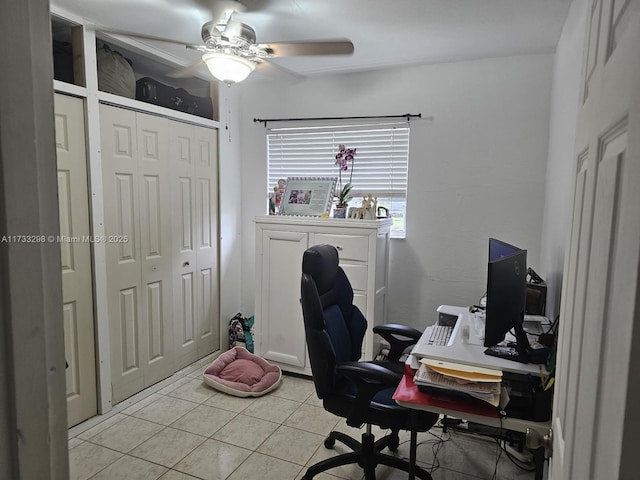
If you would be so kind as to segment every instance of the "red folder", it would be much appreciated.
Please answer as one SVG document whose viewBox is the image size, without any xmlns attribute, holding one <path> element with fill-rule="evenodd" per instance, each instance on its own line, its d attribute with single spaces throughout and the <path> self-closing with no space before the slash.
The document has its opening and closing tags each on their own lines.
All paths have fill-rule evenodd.
<svg viewBox="0 0 640 480">
<path fill-rule="evenodd" d="M 499 418 L 498 409 L 483 401 L 471 398 L 467 399 L 454 398 L 446 395 L 427 394 L 419 391 L 413 380 L 416 371 L 412 369 L 407 365 L 405 365 L 405 373 L 393 396 L 393 399 L 416 404 L 430 406 L 466 413 L 496 418 Z"/>
</svg>

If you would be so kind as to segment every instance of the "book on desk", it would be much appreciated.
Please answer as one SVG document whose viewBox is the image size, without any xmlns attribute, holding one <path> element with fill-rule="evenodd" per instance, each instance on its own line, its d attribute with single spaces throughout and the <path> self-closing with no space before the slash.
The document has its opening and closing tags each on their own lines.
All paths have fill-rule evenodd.
<svg viewBox="0 0 640 480">
<path fill-rule="evenodd" d="M 414 376 L 414 382 L 419 390 L 426 393 L 458 396 L 462 398 L 475 398 L 486 402 L 494 407 L 500 406 L 502 371 L 472 366 L 424 358 L 420 360 L 420 365 Z"/>
</svg>

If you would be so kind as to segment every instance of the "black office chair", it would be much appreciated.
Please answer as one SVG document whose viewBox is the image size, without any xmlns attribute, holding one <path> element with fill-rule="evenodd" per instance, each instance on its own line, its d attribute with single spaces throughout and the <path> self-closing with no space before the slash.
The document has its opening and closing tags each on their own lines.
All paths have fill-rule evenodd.
<svg viewBox="0 0 640 480">
<path fill-rule="evenodd" d="M 353 305 L 353 290 L 343 270 L 338 264 L 338 251 L 331 245 L 316 245 L 305 251 L 303 258 L 301 288 L 301 298 L 308 351 L 316 392 L 326 410 L 346 419 L 348 426 L 359 428 L 364 424 L 368 425 L 361 442 L 341 432 L 332 431 L 324 442 L 325 447 L 332 448 L 338 439 L 354 451 L 319 462 L 309 468 L 302 480 L 309 480 L 319 473 L 341 465 L 357 463 L 363 468 L 366 480 L 375 480 L 375 468 L 379 463 L 413 473 L 422 480 L 432 478 L 428 472 L 415 465 L 416 440 L 417 432 L 426 432 L 436 423 L 438 416 L 432 413 L 407 409 L 396 404 L 392 396 L 401 379 L 403 364 L 397 361 L 405 347 L 416 340 L 401 337 L 415 337 L 417 330 L 397 325 L 376 326 L 392 344 L 393 359 L 385 362 L 359 362 L 367 322 L 358 308 Z M 410 461 L 380 452 L 386 447 L 393 451 L 397 450 L 399 443 L 398 433 L 401 429 L 411 431 Z M 371 433 L 371 425 L 392 430 L 390 434 L 376 441 Z"/>
</svg>

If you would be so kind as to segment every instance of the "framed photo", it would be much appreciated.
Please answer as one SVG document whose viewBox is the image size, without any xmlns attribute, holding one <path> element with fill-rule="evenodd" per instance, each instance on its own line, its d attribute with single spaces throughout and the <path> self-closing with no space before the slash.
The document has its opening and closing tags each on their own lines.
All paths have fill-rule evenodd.
<svg viewBox="0 0 640 480">
<path fill-rule="evenodd" d="M 281 201 L 279 215 L 319 216 L 325 213 L 329 213 L 337 181 L 337 177 L 288 177 L 284 194 Z"/>
</svg>

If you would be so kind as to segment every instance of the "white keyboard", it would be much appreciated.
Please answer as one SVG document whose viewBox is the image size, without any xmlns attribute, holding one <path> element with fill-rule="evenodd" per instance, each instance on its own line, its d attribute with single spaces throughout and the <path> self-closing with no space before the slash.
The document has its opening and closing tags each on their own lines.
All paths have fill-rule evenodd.
<svg viewBox="0 0 640 480">
<path fill-rule="evenodd" d="M 453 331 L 453 327 L 447 326 L 437 325 L 433 325 L 426 328 L 419 342 L 420 344 L 425 345 L 446 346 L 449 341 Z"/>
</svg>

